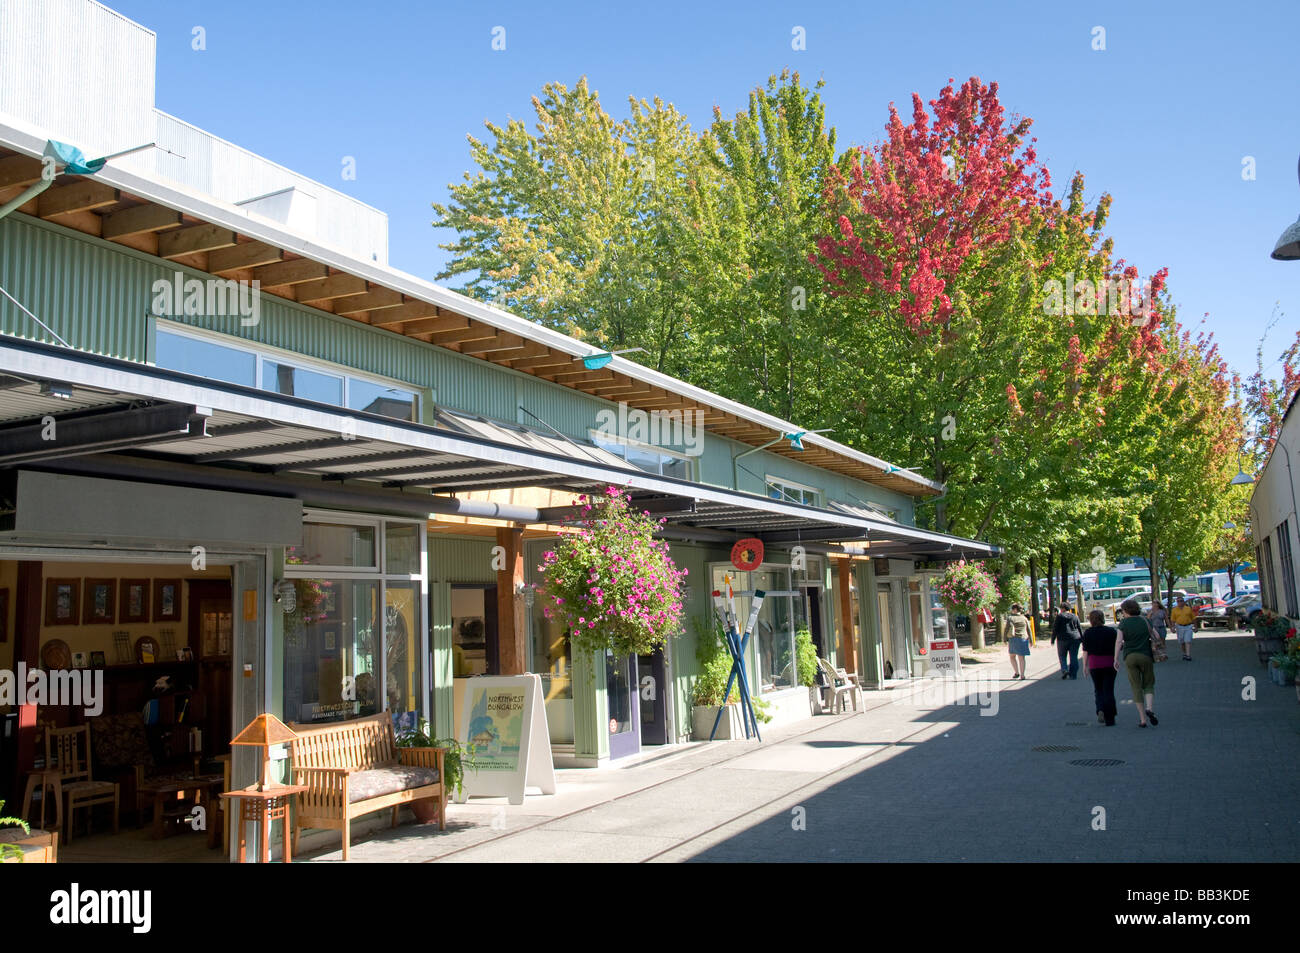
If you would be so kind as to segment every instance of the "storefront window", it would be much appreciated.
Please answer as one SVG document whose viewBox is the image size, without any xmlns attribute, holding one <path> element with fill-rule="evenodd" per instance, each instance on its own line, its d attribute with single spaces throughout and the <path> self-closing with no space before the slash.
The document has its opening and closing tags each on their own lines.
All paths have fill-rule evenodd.
<svg viewBox="0 0 1300 953">
<path fill-rule="evenodd" d="M 917 656 L 921 654 L 926 650 L 926 633 L 922 607 L 922 598 L 921 583 L 919 579 L 911 579 L 908 583 L 909 606 L 912 637 Z"/>
<path fill-rule="evenodd" d="M 454 677 L 467 677 L 491 674 L 487 641 L 486 590 L 479 587 L 453 587 L 451 591 L 451 608 L 453 671 Z"/>
<path fill-rule="evenodd" d="M 333 721 L 373 714 L 380 710 L 376 652 L 379 623 L 379 582 L 315 578 L 294 580 L 296 609 L 284 616 L 285 672 L 285 714 L 289 719 L 306 724 Z"/>
<path fill-rule="evenodd" d="M 294 564 L 346 568 L 376 568 L 375 526 L 308 522 L 303 526 L 303 543 L 301 547 L 290 547 L 287 552 L 286 561 Z"/>
<path fill-rule="evenodd" d="M 933 634 L 936 639 L 946 638 L 950 632 L 949 625 L 949 615 L 947 609 L 943 606 L 941 596 L 934 587 L 929 586 L 930 597 L 932 628 Z"/>
<path fill-rule="evenodd" d="M 293 583 L 293 610 L 284 614 L 284 714 L 286 719 L 308 724 L 344 720 L 388 710 L 399 713 L 422 711 L 425 707 L 424 656 L 427 635 L 424 614 L 425 585 L 422 571 L 411 572 L 409 551 L 421 552 L 423 527 L 418 523 L 382 522 L 390 541 L 382 549 L 394 557 L 378 564 L 381 520 L 348 522 L 325 519 L 304 522 L 302 546 L 286 550 L 285 577 Z"/>
<path fill-rule="evenodd" d="M 539 590 L 535 595 L 532 613 L 532 667 L 540 676 L 551 739 L 552 743 L 569 744 L 574 742 L 574 723 L 570 644 L 564 625 L 553 615 L 549 620 L 543 612 L 544 594 Z"/>
<path fill-rule="evenodd" d="M 757 678 L 751 670 L 751 683 L 758 694 L 797 685 L 797 674 L 795 670 L 795 635 L 798 629 L 809 626 L 807 596 L 803 591 L 792 589 L 789 567 L 772 567 L 752 572 L 738 572 L 719 566 L 713 569 L 714 588 L 723 592 L 723 574 L 730 573 L 735 594 L 735 609 L 738 627 L 743 628 L 748 618 L 751 594 L 760 589 L 765 595 L 751 639 L 753 650 L 752 664 L 757 665 Z"/>
<path fill-rule="evenodd" d="M 421 551 L 419 527 L 414 524 L 387 522 L 385 526 L 385 571 L 390 574 L 405 573 L 416 575 L 421 573 Z"/>
</svg>

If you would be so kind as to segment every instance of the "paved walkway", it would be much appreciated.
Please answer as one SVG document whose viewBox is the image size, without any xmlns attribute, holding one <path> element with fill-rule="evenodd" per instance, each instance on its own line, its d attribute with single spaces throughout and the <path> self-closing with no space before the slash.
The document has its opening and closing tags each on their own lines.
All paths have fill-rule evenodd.
<svg viewBox="0 0 1300 953">
<path fill-rule="evenodd" d="M 918 680 L 915 686 L 867 695 L 865 713 L 818 717 L 766 733 L 768 741 L 703 744 L 631 768 L 560 771 L 560 793 L 552 797 L 531 796 L 518 808 L 494 798 L 451 806 L 446 834 L 409 824 L 353 844 L 353 861 L 805 861 L 809 860 L 1290 861 L 1300 854 L 1300 767 L 1300 709 L 1294 689 L 1271 685 L 1248 633 L 1198 634 L 1191 664 L 1174 657 L 1157 667 L 1156 709 L 1161 725 L 1138 730 L 1126 680 L 1119 681 L 1120 723 L 1107 729 L 1096 720 L 1089 680 L 1061 681 L 1053 649 L 1044 642 L 1031 655 L 1029 681 L 1012 681 L 1003 649 L 964 669 L 984 694 L 945 695 L 942 680 Z M 1243 700 L 1245 677 L 1254 677 L 1256 700 Z M 1121 763 L 1090 767 L 1070 762 L 1105 759 Z M 304 858 L 336 861 L 337 849 Z"/>
</svg>

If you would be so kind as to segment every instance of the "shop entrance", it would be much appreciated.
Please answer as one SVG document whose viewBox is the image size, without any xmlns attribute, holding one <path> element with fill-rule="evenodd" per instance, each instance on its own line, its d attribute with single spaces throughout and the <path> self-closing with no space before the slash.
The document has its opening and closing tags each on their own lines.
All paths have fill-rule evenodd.
<svg viewBox="0 0 1300 953">
<path fill-rule="evenodd" d="M 232 595 L 234 577 L 251 582 L 230 560 L 209 553 L 206 566 L 196 570 L 188 557 L 161 552 L 89 552 L 78 560 L 14 548 L 0 553 L 0 621 L 12 638 L 0 646 L 0 667 L 65 672 L 85 686 L 81 699 L 47 697 L 42 703 L 22 705 L 7 723 L 0 759 L 4 762 L 4 797 L 15 816 L 24 810 L 26 780 L 33 772 L 60 768 L 56 760 L 47 765 L 47 741 L 74 737 L 83 752 L 89 747 L 91 780 L 109 789 L 107 802 L 77 808 L 74 818 L 65 803 L 59 858 L 84 862 L 144 859 L 169 862 L 222 861 L 225 829 L 217 794 L 243 780 L 239 770 L 232 776 L 229 745 L 238 704 L 246 708 L 231 673 L 241 649 L 241 625 L 235 618 Z M 44 804 L 45 827 L 54 827 L 55 805 Z M 31 818 L 41 818 L 41 794 L 33 793 Z M 111 794 L 117 794 L 118 816 L 114 818 Z"/>
<path fill-rule="evenodd" d="M 641 744 L 640 711 L 637 672 L 637 656 L 615 656 L 611 653 L 606 655 L 606 681 L 608 712 L 609 751 L 611 760 L 639 753 Z"/>
<path fill-rule="evenodd" d="M 899 629 L 902 622 L 902 617 L 895 604 L 900 589 L 896 583 L 877 583 L 877 608 L 881 643 L 883 676 L 887 679 L 905 676 L 908 671 L 905 660 L 900 664 L 900 649 L 905 647 Z"/>
<path fill-rule="evenodd" d="M 640 745 L 663 745 L 668 743 L 668 735 L 666 711 L 667 692 L 671 690 L 666 677 L 663 648 L 658 648 L 652 655 L 637 656 L 638 684 L 637 688 L 640 723 Z"/>
</svg>

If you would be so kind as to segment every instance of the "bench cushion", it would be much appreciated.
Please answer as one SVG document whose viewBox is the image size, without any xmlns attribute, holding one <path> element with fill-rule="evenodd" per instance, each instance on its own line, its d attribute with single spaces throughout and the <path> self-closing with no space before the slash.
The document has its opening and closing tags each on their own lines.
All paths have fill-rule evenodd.
<svg viewBox="0 0 1300 953">
<path fill-rule="evenodd" d="M 393 765 L 355 772 L 348 777 L 348 797 L 350 804 L 406 790 L 439 783 L 440 779 L 439 772 L 435 769 L 415 766 Z"/>
</svg>

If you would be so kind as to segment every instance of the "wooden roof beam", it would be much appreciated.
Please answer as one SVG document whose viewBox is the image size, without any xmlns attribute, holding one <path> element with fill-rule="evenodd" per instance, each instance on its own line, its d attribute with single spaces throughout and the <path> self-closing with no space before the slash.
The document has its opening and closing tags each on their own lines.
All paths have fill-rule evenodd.
<svg viewBox="0 0 1300 953">
<path fill-rule="evenodd" d="M 364 294 L 352 297 L 347 300 L 337 309 L 336 313 L 350 316 L 372 312 L 376 313 L 396 307 L 403 304 L 403 297 L 401 293 L 387 288 L 376 287 Z"/>
<path fill-rule="evenodd" d="M 403 334 L 421 330 L 418 326 L 431 319 L 438 318 L 441 313 L 437 306 L 419 300 L 407 301 L 397 307 L 385 309 L 385 313 L 372 323 L 377 327 Z"/>
<path fill-rule="evenodd" d="M 339 298 L 365 294 L 368 290 L 367 282 L 363 279 L 347 274 L 340 273 L 316 280 L 301 283 L 295 289 L 295 300 L 306 303 L 321 301 L 330 301 Z"/>
<path fill-rule="evenodd" d="M 507 332 L 501 332 L 493 339 L 478 343 L 468 343 L 461 349 L 461 353 L 476 356 L 485 354 L 516 351 L 524 349 L 528 343 L 521 336 Z"/>
<path fill-rule="evenodd" d="M 37 205 L 37 214 L 42 218 L 46 218 L 91 210 L 120 202 L 121 194 L 117 189 L 92 180 L 81 180 L 65 186 L 49 188 L 40 195 Z"/>
<path fill-rule="evenodd" d="M 570 365 L 573 361 L 573 356 L 560 352 L 551 351 L 545 356 L 512 361 L 511 365 L 514 369 L 530 373 L 544 367 L 556 367 Z"/>
<path fill-rule="evenodd" d="M 188 255 L 236 245 L 236 235 L 232 230 L 212 225 L 206 224 L 160 233 L 159 238 L 159 256 L 168 259 L 176 259 Z"/>
<path fill-rule="evenodd" d="M 210 253 L 208 260 L 208 269 L 211 273 L 221 275 L 283 261 L 284 251 L 261 241 L 250 241 L 245 243 L 214 250 Z"/>
<path fill-rule="evenodd" d="M 21 155 L 10 155 L 0 159 L 0 188 L 7 188 L 13 186 L 24 187 L 32 185 L 42 178 L 43 165 L 39 160 Z"/>
<path fill-rule="evenodd" d="M 485 325 L 472 325 L 466 328 L 441 332 L 433 332 L 426 337 L 420 337 L 440 346 L 445 346 L 472 341 L 480 341 L 494 339 L 498 333 L 496 329 Z"/>
<path fill-rule="evenodd" d="M 184 223 L 181 212 L 158 205 L 144 204 L 103 215 L 101 238 L 116 240 L 178 227 Z"/>
<path fill-rule="evenodd" d="M 304 258 L 298 258 L 261 266 L 253 271 L 252 278 L 258 281 L 263 288 L 287 285 L 295 285 L 327 277 L 328 269 L 326 265 Z"/>
</svg>

